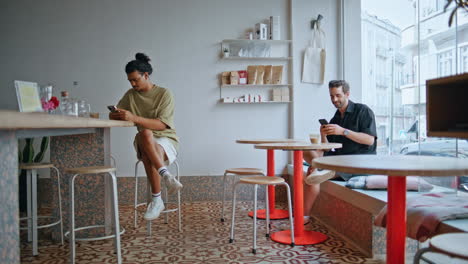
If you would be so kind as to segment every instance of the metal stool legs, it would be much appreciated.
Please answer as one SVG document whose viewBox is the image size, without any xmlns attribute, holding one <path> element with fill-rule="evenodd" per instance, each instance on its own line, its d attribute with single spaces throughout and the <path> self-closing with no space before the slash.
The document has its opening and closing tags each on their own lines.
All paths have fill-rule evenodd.
<svg viewBox="0 0 468 264">
<path fill-rule="evenodd" d="M 294 230 L 292 213 L 292 209 L 290 189 L 288 184 L 284 182 L 281 183 L 265 185 L 266 189 L 270 185 L 282 185 L 286 186 L 287 191 L 288 205 L 289 216 L 291 236 L 291 242 L 292 240 L 291 246 L 295 246 L 294 237 Z M 254 199 L 253 232 L 253 244 L 252 253 L 256 255 L 257 244 L 256 246 L 257 228 L 257 194 L 258 184 L 254 184 Z M 231 227 L 229 243 L 233 243 L 235 236 L 235 221 L 236 199 L 237 195 L 236 193 L 237 187 L 243 182 L 236 182 L 233 188 L 232 211 Z M 268 200 L 268 191 L 266 191 L 266 233 L 266 237 L 269 237 L 270 227 L 270 222 Z"/>
<path fill-rule="evenodd" d="M 225 214 L 225 196 L 226 183 L 227 175 L 231 174 L 236 175 L 244 176 L 251 175 L 249 176 L 256 175 L 260 175 L 265 176 L 264 173 L 260 172 L 253 173 L 249 174 L 243 174 L 245 175 L 238 174 L 231 172 L 225 171 L 223 178 L 222 195 L 222 204 L 221 215 L 221 219 L 220 217 L 221 222 L 225 222 L 224 214 Z M 232 169 L 230 170 L 234 170 L 236 169 Z"/>
<path fill-rule="evenodd" d="M 221 218 L 221 222 L 224 222 L 225 221 L 224 217 L 225 205 L 225 193 L 226 183 L 226 179 L 228 172 L 225 172 L 223 178 L 222 201 L 222 205 Z"/>
<path fill-rule="evenodd" d="M 418 264 L 420 263 L 420 259 L 422 259 L 426 262 L 430 264 L 435 264 L 435 263 L 426 259 L 422 257 L 423 254 L 427 252 L 431 252 L 432 250 L 429 248 L 422 248 L 418 250 L 414 256 L 414 260 L 413 262 L 414 264 Z"/>
<path fill-rule="evenodd" d="M 147 202 L 143 203 L 138 203 L 138 166 L 141 161 L 142 160 L 138 160 L 135 165 L 135 182 L 134 205 L 134 228 L 137 228 L 137 219 L 138 207 L 145 205 L 147 205 Z M 166 209 L 161 213 L 165 213 L 164 223 L 168 223 L 168 213 L 177 211 L 178 216 L 178 231 L 181 232 L 182 230 L 181 202 L 180 189 L 177 193 L 177 208 L 170 209 Z M 162 197 L 165 204 L 171 204 L 174 202 L 168 202 L 168 197 L 167 188 L 165 185 L 162 189 Z M 174 165 L 176 172 L 175 176 L 179 182 L 180 180 L 179 164 L 175 160 L 170 166 Z M 151 221 L 147 221 L 147 235 L 151 237 L 152 231 Z M 148 179 L 147 186 L 147 199 L 150 200 L 151 198 L 151 187 Z"/>
<path fill-rule="evenodd" d="M 66 233 L 69 234 L 70 252 L 70 263 L 75 263 L 76 252 L 75 245 L 75 241 L 80 240 L 90 241 L 97 240 L 105 239 L 115 237 L 115 248 L 117 256 L 117 262 L 122 263 L 121 251 L 120 238 L 120 234 L 121 234 L 119 221 L 118 202 L 117 182 L 116 177 L 114 172 L 108 172 L 108 174 L 111 178 L 112 188 L 112 211 L 113 215 L 112 220 L 114 228 L 114 234 L 112 235 L 100 237 L 79 239 L 75 237 L 75 231 L 83 230 L 87 229 L 103 227 L 102 225 L 90 226 L 75 228 L 75 219 L 74 196 L 74 184 L 76 177 L 81 174 L 74 174 L 70 179 L 70 231 Z"/>
<path fill-rule="evenodd" d="M 64 242 L 63 237 L 63 225 L 62 216 L 60 178 L 60 174 L 59 170 L 55 166 L 51 166 L 56 172 L 56 176 L 57 192 L 59 215 L 58 219 L 54 222 L 48 224 L 40 225 L 37 224 L 38 219 L 45 218 L 55 218 L 52 216 L 37 216 L 37 169 L 27 169 L 27 216 L 19 219 L 22 220 L 27 220 L 27 228 L 19 228 L 22 229 L 28 229 L 28 242 L 32 242 L 32 250 L 34 256 L 38 255 L 38 229 L 46 228 L 54 226 L 59 224 L 60 226 L 61 244 L 63 245 Z"/>
</svg>

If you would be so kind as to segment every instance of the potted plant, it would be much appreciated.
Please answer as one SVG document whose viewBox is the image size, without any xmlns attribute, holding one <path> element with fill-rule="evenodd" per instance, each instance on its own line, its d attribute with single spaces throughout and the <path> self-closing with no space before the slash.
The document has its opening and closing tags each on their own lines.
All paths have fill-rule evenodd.
<svg viewBox="0 0 468 264">
<path fill-rule="evenodd" d="M 229 49 L 226 47 L 224 47 L 223 50 L 223 54 L 225 58 L 229 57 Z"/>
</svg>

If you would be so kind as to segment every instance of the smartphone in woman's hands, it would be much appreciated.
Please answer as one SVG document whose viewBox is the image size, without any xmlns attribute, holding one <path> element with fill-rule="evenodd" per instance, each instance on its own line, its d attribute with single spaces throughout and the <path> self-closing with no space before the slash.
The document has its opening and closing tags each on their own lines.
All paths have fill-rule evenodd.
<svg viewBox="0 0 468 264">
<path fill-rule="evenodd" d="M 110 112 L 116 112 L 117 110 L 116 106 L 114 105 L 110 105 L 106 107 L 108 108 Z"/>
</svg>

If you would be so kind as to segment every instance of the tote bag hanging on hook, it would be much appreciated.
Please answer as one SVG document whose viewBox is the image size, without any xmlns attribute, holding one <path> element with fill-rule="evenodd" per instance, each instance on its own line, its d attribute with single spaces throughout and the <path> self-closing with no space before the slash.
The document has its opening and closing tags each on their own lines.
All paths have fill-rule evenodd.
<svg viewBox="0 0 468 264">
<path fill-rule="evenodd" d="M 311 39 L 309 45 L 305 50 L 304 57 L 303 65 L 302 82 L 307 83 L 314 83 L 321 84 L 324 82 L 325 64 L 326 55 L 325 48 L 325 34 L 323 30 L 318 27 L 317 22 L 312 30 Z"/>
</svg>

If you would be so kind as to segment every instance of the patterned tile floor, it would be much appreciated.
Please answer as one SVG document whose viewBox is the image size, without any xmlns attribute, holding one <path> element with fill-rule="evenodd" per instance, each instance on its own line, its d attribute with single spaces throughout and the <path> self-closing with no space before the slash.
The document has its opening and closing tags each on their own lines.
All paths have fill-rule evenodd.
<svg viewBox="0 0 468 264">
<path fill-rule="evenodd" d="M 221 203 L 217 202 L 198 202 L 183 204 L 183 222 L 181 234 L 177 230 L 176 214 L 172 213 L 169 217 L 169 224 L 164 224 L 163 217 L 153 221 L 153 233 L 151 237 L 146 236 L 146 226 L 140 213 L 138 229 L 133 229 L 133 212 L 131 207 L 120 207 L 121 223 L 127 231 L 121 238 L 123 263 L 255 263 L 381 263 L 375 260 L 369 259 L 338 236 L 326 228 L 317 221 L 313 221 L 305 228 L 322 232 L 330 236 L 325 242 L 316 245 L 291 247 L 273 242 L 264 236 L 265 227 L 263 219 L 258 221 L 257 255 L 251 254 L 252 240 L 252 221 L 245 213 L 253 207 L 251 202 L 239 202 L 236 213 L 236 237 L 234 243 L 230 244 L 229 239 L 230 221 L 222 223 L 219 218 Z M 63 246 L 48 239 L 46 234 L 39 242 L 39 256 L 33 257 L 31 253 L 31 246 L 22 239 L 21 248 L 21 263 L 68 263 L 68 252 L 67 243 Z M 113 249 L 113 239 L 89 242 L 81 242 L 77 244 L 77 263 L 116 263 L 115 255 L 111 253 Z M 287 224 L 287 220 L 274 220 L 272 226 L 273 231 L 277 230 L 280 225 Z"/>
</svg>

